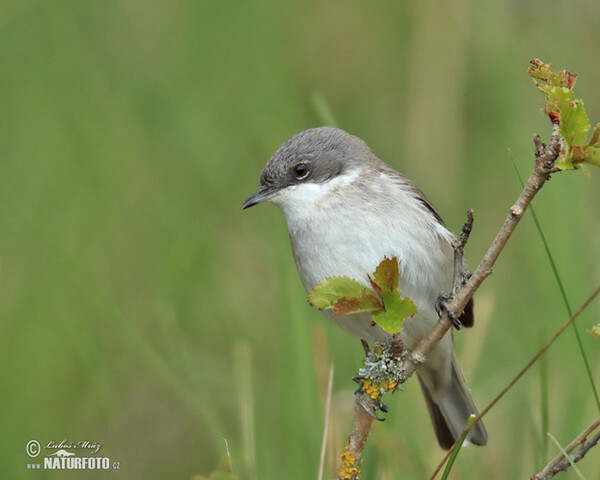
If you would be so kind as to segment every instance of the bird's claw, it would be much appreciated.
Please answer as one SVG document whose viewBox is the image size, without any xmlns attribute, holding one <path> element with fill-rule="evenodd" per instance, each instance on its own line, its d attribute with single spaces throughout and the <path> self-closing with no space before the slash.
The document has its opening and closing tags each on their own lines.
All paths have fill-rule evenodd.
<svg viewBox="0 0 600 480">
<path fill-rule="evenodd" d="M 462 329 L 463 325 L 459 318 L 455 314 L 448 306 L 448 302 L 454 297 L 450 294 L 440 294 L 436 302 L 435 307 L 437 313 L 440 317 L 444 311 L 446 311 L 450 320 L 454 327 L 458 330 Z"/>
<path fill-rule="evenodd" d="M 370 352 L 370 348 L 368 343 L 366 340 L 362 339 L 361 338 L 361 343 L 366 357 L 367 356 L 368 356 Z"/>
<path fill-rule="evenodd" d="M 380 410 L 385 413 L 388 413 L 389 409 L 387 405 L 379 401 L 374 399 L 370 396 L 364 391 L 360 388 L 355 391 L 356 399 L 359 405 L 373 418 L 378 421 L 384 421 L 385 419 L 377 415 L 377 410 Z"/>
</svg>

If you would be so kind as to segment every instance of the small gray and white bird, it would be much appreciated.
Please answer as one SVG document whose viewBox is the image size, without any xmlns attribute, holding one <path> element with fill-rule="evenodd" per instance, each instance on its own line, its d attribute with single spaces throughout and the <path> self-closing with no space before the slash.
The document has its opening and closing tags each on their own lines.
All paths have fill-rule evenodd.
<svg viewBox="0 0 600 480">
<path fill-rule="evenodd" d="M 344 275 L 371 287 L 367 275 L 372 272 L 384 257 L 396 257 L 400 262 L 399 289 L 417 305 L 418 312 L 405 322 L 401 337 L 407 348 L 413 349 L 422 338 L 429 333 L 437 320 L 436 304 L 441 294 L 452 290 L 454 268 L 453 243 L 455 238 L 419 188 L 374 155 L 364 141 L 337 128 L 321 127 L 302 131 L 284 142 L 268 161 L 261 174 L 259 190 L 241 205 L 243 209 L 267 201 L 280 207 L 286 219 L 298 274 L 307 293 L 323 278 Z M 430 354 L 417 373 L 439 444 L 443 449 L 449 449 L 463 429 L 467 418 L 477 411 L 455 353 L 452 334 L 450 330 Z M 372 322 L 369 312 L 336 317 L 331 311 L 323 311 L 325 315 L 353 336 L 372 342 L 382 341 L 389 335 Z M 480 421 L 469 434 L 468 441 L 478 445 L 485 445 L 488 437 L 485 428 Z M 473 326 L 472 303 L 468 304 L 460 319 L 464 326 Z"/>
</svg>

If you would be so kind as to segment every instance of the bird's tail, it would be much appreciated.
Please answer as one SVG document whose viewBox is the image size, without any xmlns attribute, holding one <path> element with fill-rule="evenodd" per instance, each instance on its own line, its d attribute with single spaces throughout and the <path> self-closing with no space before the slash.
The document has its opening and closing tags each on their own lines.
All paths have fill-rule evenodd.
<svg viewBox="0 0 600 480">
<path fill-rule="evenodd" d="M 427 385 L 436 385 L 437 372 L 428 368 L 426 363 L 417 370 L 417 375 L 425 398 L 436 435 L 440 445 L 444 450 L 449 450 L 464 428 L 467 420 L 471 414 L 477 415 L 478 413 L 457 358 L 454 352 L 452 352 L 452 368 L 450 384 L 448 388 L 441 398 L 435 398 Z M 487 431 L 480 420 L 467 436 L 467 440 L 476 445 L 485 445 L 487 441 Z"/>
</svg>

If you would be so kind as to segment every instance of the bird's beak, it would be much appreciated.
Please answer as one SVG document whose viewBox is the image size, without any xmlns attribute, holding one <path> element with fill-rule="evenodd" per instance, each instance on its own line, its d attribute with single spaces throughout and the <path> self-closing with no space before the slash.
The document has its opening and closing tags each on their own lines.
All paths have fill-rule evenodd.
<svg viewBox="0 0 600 480">
<path fill-rule="evenodd" d="M 263 202 L 269 199 L 277 190 L 270 189 L 262 185 L 257 191 L 242 204 L 241 209 L 246 209 Z"/>
</svg>

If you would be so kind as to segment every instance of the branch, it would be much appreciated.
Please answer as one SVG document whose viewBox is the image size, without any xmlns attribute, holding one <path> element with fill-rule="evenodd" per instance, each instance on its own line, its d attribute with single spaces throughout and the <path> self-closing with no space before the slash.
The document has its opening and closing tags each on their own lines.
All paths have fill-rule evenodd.
<svg viewBox="0 0 600 480">
<path fill-rule="evenodd" d="M 362 391 L 358 391 L 355 398 L 354 404 L 354 408 L 356 415 L 352 431 L 349 437 L 344 454 L 342 454 L 342 462 L 340 466 L 339 480 L 357 480 L 360 476 L 360 467 L 362 459 L 362 453 L 368 437 L 372 423 L 377 418 L 373 413 L 376 407 L 376 402 L 367 394 Z"/>
<path fill-rule="evenodd" d="M 462 228 L 461 235 L 454 245 L 454 271 L 453 290 L 453 294 L 457 293 L 466 282 L 467 279 L 470 274 L 465 271 L 463 259 L 464 253 L 464 249 L 471 233 L 473 227 L 474 217 L 474 212 L 472 208 L 467 211 L 467 220 Z"/>
<path fill-rule="evenodd" d="M 468 302 L 484 280 L 492 273 L 493 266 L 525 212 L 532 200 L 545 183 L 556 170 L 554 165 L 560 151 L 560 140 L 558 132 L 559 128 L 557 124 L 553 124 L 550 146 L 546 147 L 541 141 L 539 135 L 534 135 L 535 153 L 535 164 L 522 192 L 516 202 L 510 208 L 503 225 L 477 268 L 465 285 L 454 297 L 447 308 L 459 316 Z M 417 345 L 407 363 L 407 376 L 411 375 L 442 338 L 452 325 L 445 311 L 431 333 Z"/>
<path fill-rule="evenodd" d="M 562 454 L 562 452 L 555 457 L 539 472 L 531 477 L 530 480 L 544 480 L 552 477 L 558 473 L 567 469 L 571 464 L 571 462 L 575 463 L 582 459 L 590 449 L 596 445 L 600 439 L 600 431 L 590 440 L 586 442 L 588 435 L 592 433 L 596 428 L 600 427 L 600 416 L 585 429 L 571 442 L 564 448 L 565 452 L 569 453 L 578 446 L 581 446 L 574 455 L 571 455 L 571 461 Z"/>
</svg>

